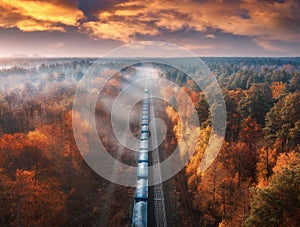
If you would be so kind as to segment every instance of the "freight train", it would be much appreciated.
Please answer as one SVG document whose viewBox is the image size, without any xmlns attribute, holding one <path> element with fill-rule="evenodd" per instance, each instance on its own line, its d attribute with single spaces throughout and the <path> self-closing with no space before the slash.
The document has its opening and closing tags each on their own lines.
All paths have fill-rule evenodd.
<svg viewBox="0 0 300 227">
<path fill-rule="evenodd" d="M 144 97 L 142 110 L 141 123 L 141 129 L 140 136 L 139 149 L 137 153 L 137 164 L 138 162 L 136 177 L 137 184 L 136 189 L 134 201 L 133 213 L 132 220 L 132 227 L 148 227 L 148 166 L 149 136 L 149 102 L 148 89 L 144 89 Z"/>
</svg>

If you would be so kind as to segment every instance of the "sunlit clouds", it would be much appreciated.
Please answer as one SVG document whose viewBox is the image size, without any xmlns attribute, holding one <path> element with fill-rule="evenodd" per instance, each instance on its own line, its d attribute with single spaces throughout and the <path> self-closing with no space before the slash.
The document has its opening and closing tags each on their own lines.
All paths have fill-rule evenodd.
<svg viewBox="0 0 300 227">
<path fill-rule="evenodd" d="M 209 27 L 222 30 L 222 31 L 233 34 L 250 36 L 267 40 L 275 40 L 296 41 L 300 39 L 300 13 L 299 15 L 300 7 L 298 2 L 293 0 L 288 0 L 283 3 L 275 1 L 243 0 L 245 1 L 209 1 L 205 2 L 189 1 L 168 1 L 151 0 L 146 1 L 135 1 L 114 5 L 111 10 L 99 13 L 99 20 L 110 21 L 105 28 L 98 30 L 114 38 L 118 36 L 110 31 L 108 33 L 109 28 L 118 34 L 118 27 L 114 26 L 114 23 L 124 22 L 124 30 L 128 27 L 132 36 L 136 33 L 144 32 L 147 28 L 158 31 L 149 33 L 155 35 L 162 29 L 167 29 L 173 31 L 180 30 L 185 27 L 198 31 L 205 31 Z M 214 34 L 210 34 L 206 37 L 214 37 Z M 134 26 L 138 24 L 142 24 L 145 26 Z M 130 29 L 133 25 L 136 29 Z"/>
<path fill-rule="evenodd" d="M 23 31 L 49 31 L 53 30 L 64 31 L 66 26 L 79 26 L 78 20 L 84 18 L 83 12 L 78 9 L 74 7 L 68 6 L 63 5 L 58 2 L 44 1 L 34 1 L 12 0 L 0 0 L 1 6 L 1 13 L 0 23 L 1 27 L 7 28 L 12 27 L 16 27 Z"/>
<path fill-rule="evenodd" d="M 200 32 L 207 38 L 215 39 L 216 35 L 212 33 L 206 34 L 208 28 L 235 35 L 251 37 L 258 46 L 270 51 L 277 52 L 284 52 L 285 50 L 273 44 L 274 41 L 291 42 L 295 42 L 299 46 L 300 34 L 300 3 L 294 0 L 280 1 L 263 1 L 255 0 L 233 1 L 207 1 L 199 2 L 190 0 L 188 1 L 169 1 L 149 0 L 147 1 L 131 1 L 114 5 L 109 10 L 100 12 L 98 16 L 100 22 L 91 22 L 82 25 L 85 31 L 89 33 L 95 37 L 107 39 L 117 39 L 126 42 L 138 41 L 136 36 L 140 34 L 144 35 L 148 35 L 150 40 L 153 36 L 162 35 L 166 32 L 174 32 L 184 30 Z M 210 47 L 214 48 L 215 45 L 197 45 L 201 46 Z M 186 47 L 191 46 L 190 42 L 187 42 Z M 189 34 L 185 34 L 188 40 Z M 178 40 L 180 44 L 185 43 Z"/>
<path fill-rule="evenodd" d="M 93 22 L 93 21 L 85 23 L 82 25 L 81 30 L 82 32 L 86 32 L 90 34 L 93 38 L 98 39 L 109 39 L 120 40 L 126 42 L 126 43 L 134 40 L 134 37 L 137 33 L 145 35 L 151 35 L 151 36 L 155 35 L 159 32 L 158 31 L 154 29 L 154 30 L 149 29 L 148 30 L 146 25 L 142 23 L 129 23 L 128 25 L 127 21 L 124 22 L 120 21 L 116 21 L 110 22 L 109 20 L 105 22 Z"/>
<path fill-rule="evenodd" d="M 136 41 L 155 40 L 175 43 L 195 51 L 199 54 L 225 54 L 228 50 L 239 55 L 241 46 L 245 46 L 245 56 L 248 50 L 255 51 L 261 55 L 265 51 L 266 55 L 293 55 L 300 51 L 300 4 L 298 0 L 219 0 L 206 1 L 186 0 L 168 0 L 164 1 L 156 0 L 105 0 L 101 1 L 67 0 L 44 0 L 40 1 L 34 0 L 0 0 L 0 31 L 5 29 L 16 28 L 23 32 L 48 31 L 57 31 L 63 34 L 72 32 L 75 36 L 86 36 L 86 40 L 96 40 L 100 42 L 114 41 L 118 43 L 131 43 Z M 51 40 L 51 44 L 57 40 Z"/>
</svg>

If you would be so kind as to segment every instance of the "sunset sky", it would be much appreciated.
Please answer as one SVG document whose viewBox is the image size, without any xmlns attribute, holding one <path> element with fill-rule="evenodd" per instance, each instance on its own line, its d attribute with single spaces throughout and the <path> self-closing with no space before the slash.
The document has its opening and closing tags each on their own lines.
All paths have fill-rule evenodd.
<svg viewBox="0 0 300 227">
<path fill-rule="evenodd" d="M 58 56 L 101 56 L 106 52 L 123 44 L 132 43 L 136 41 L 159 41 L 175 43 L 188 49 L 200 56 L 300 56 L 300 0 L 294 0 L 145 0 L 11 0 L 0 0 L 0 57 L 19 56 L 25 55 L 30 56 L 36 55 L 49 57 Z"/>
</svg>

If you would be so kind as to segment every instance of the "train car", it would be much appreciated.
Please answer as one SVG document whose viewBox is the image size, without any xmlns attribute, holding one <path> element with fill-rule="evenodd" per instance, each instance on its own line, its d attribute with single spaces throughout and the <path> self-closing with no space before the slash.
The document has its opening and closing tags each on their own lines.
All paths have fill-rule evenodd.
<svg viewBox="0 0 300 227">
<path fill-rule="evenodd" d="M 142 123 L 140 124 L 144 125 L 148 125 L 148 120 L 146 119 L 142 119 Z"/>
<path fill-rule="evenodd" d="M 149 130 L 148 125 L 142 125 L 141 130 L 142 134 L 144 132 L 148 132 Z"/>
<path fill-rule="evenodd" d="M 147 213 L 147 201 L 135 201 L 134 205 L 134 209 L 132 222 L 132 226 L 135 227 L 146 227 L 148 226 L 147 219 L 148 214 Z"/>
<path fill-rule="evenodd" d="M 144 96 L 142 112 L 141 130 L 140 137 L 139 149 L 137 157 L 138 164 L 137 169 L 136 178 L 137 182 L 136 191 L 134 202 L 133 214 L 132 219 L 132 227 L 147 227 L 148 223 L 147 218 L 148 220 L 148 155 L 149 145 L 148 141 L 149 135 L 149 109 L 148 104 L 149 106 L 148 95 L 148 89 L 144 89 Z"/>
<path fill-rule="evenodd" d="M 148 132 L 143 132 L 142 134 L 141 132 L 140 139 L 141 140 L 148 140 L 149 134 Z"/>
<path fill-rule="evenodd" d="M 144 114 L 146 115 L 142 115 L 142 120 L 148 120 L 149 119 L 148 114 Z"/>
<path fill-rule="evenodd" d="M 140 162 L 142 163 L 138 163 L 137 170 L 137 179 L 146 178 L 144 179 L 148 178 L 148 163 L 144 162 Z"/>
<path fill-rule="evenodd" d="M 148 151 L 139 151 L 138 154 L 138 162 L 140 163 L 144 162 L 148 162 Z"/>
<path fill-rule="evenodd" d="M 138 181 L 137 179 L 137 184 L 136 191 L 135 200 L 141 200 L 146 201 L 148 198 L 148 180 L 146 179 L 139 179 Z"/>
<path fill-rule="evenodd" d="M 148 140 L 142 140 L 141 142 L 140 140 L 139 149 L 142 150 L 148 151 Z"/>
</svg>

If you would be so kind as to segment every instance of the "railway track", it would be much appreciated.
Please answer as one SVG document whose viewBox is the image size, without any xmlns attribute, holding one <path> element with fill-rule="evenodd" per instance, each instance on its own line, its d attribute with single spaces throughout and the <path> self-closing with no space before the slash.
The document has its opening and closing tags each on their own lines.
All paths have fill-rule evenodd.
<svg viewBox="0 0 300 227">
<path fill-rule="evenodd" d="M 164 192 L 162 183 L 158 183 L 153 186 L 153 196 L 154 202 L 153 200 L 155 226 L 159 227 L 163 227 L 167 226 L 166 210 Z M 157 137 L 157 133 L 156 128 L 157 130 L 156 122 L 154 121 L 153 128 L 151 136 L 152 136 L 150 147 L 156 148 L 152 150 L 152 165 L 154 165 L 159 164 L 156 166 L 158 167 L 153 169 L 153 181 L 156 182 L 162 182 L 161 176 L 160 161 L 158 146 L 157 141 L 158 141 Z M 150 118 L 154 120 L 155 117 L 154 99 L 150 97 Z M 155 92 L 153 88 L 150 83 L 149 85 L 150 89 L 150 96 L 156 93 Z"/>
</svg>

